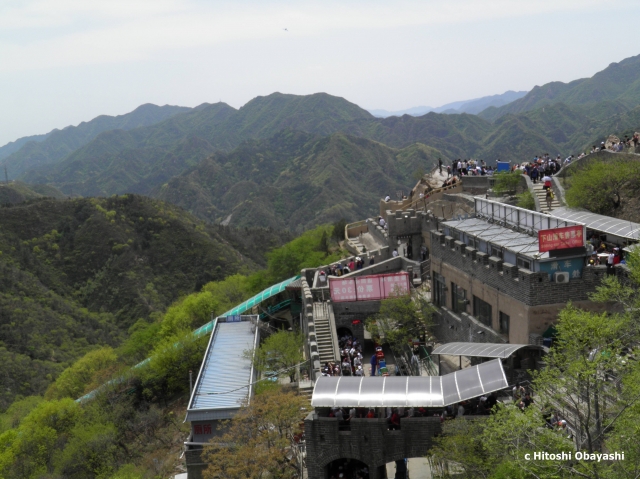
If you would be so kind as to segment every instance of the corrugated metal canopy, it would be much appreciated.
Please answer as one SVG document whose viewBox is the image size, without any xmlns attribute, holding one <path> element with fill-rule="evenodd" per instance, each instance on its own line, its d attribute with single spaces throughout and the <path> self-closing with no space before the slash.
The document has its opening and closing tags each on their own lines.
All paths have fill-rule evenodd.
<svg viewBox="0 0 640 479">
<path fill-rule="evenodd" d="M 584 223 L 587 228 L 609 234 L 624 238 L 637 240 L 640 239 L 640 224 L 620 219 L 610 217 L 589 212 L 589 211 L 566 207 L 563 207 L 552 210 L 551 215 L 558 218 Z"/>
<path fill-rule="evenodd" d="M 400 376 L 378 377 L 353 377 L 349 376 L 333 377 L 321 377 L 317 379 L 312 398 L 312 407 L 442 407 L 506 388 L 508 384 L 500 360 L 495 360 L 442 376 Z"/>
<path fill-rule="evenodd" d="M 534 259 L 544 259 L 549 257 L 547 252 L 540 254 L 539 252 L 538 237 L 514 231 L 509 228 L 490 223 L 483 219 L 479 218 L 470 218 L 468 219 L 447 221 L 442 223 L 445 226 L 467 234 L 487 243 L 502 247 L 515 253 L 527 256 Z"/>
<path fill-rule="evenodd" d="M 251 393 L 251 385 L 254 379 L 252 362 L 249 358 L 243 357 L 243 351 L 255 349 L 258 339 L 259 329 L 247 320 L 238 322 L 218 322 L 215 328 L 207 349 L 204 358 L 187 412 L 187 421 L 218 419 L 224 419 L 232 417 L 240 408 L 247 395 Z"/>
<path fill-rule="evenodd" d="M 507 344 L 485 343 L 453 342 L 439 346 L 430 354 L 440 355 L 463 356 L 494 358 L 507 358 L 516 351 L 521 348 L 531 346 L 527 344 Z"/>
</svg>

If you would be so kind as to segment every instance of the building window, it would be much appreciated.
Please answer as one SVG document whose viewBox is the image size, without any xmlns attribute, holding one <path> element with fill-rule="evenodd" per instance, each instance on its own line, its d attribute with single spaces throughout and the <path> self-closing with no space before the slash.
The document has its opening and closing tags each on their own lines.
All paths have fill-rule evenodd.
<svg viewBox="0 0 640 479">
<path fill-rule="evenodd" d="M 482 300 L 475 296 L 473 296 L 473 315 L 481 322 L 486 325 L 490 327 L 492 326 L 492 308 L 490 304 Z"/>
<path fill-rule="evenodd" d="M 499 315 L 500 329 L 500 333 L 509 335 L 509 330 L 510 316 L 502 312 L 501 311 Z"/>
<path fill-rule="evenodd" d="M 433 303 L 440 307 L 446 306 L 446 281 L 444 277 L 434 271 L 433 274 Z"/>
<path fill-rule="evenodd" d="M 477 249 L 478 245 L 477 246 L 477 241 L 475 238 L 469 237 L 467 239 L 467 245 L 472 248 Z"/>
<path fill-rule="evenodd" d="M 451 284 L 452 298 L 452 310 L 457 313 L 466 312 L 466 306 L 467 302 L 466 295 L 466 291 L 452 282 Z"/>
<path fill-rule="evenodd" d="M 490 256 L 492 256 L 497 257 L 502 259 L 503 257 L 502 249 L 498 247 L 491 245 L 490 246 Z"/>
<path fill-rule="evenodd" d="M 529 259 L 521 258 L 519 257 L 517 260 L 517 266 L 520 268 L 528 270 L 531 270 L 531 262 Z"/>
</svg>

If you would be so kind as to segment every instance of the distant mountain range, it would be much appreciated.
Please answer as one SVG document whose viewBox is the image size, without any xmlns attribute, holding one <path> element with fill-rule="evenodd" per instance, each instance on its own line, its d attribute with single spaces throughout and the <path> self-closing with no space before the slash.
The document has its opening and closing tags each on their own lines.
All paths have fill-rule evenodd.
<svg viewBox="0 0 640 479">
<path fill-rule="evenodd" d="M 77 126 L 69 126 L 61 130 L 54 130 L 46 134 L 21 138 L 0 148 L 0 165 L 8 165 L 10 177 L 15 178 L 29 169 L 58 161 L 89 142 L 102 132 L 119 129 L 128 130 L 157 123 L 177 113 L 190 110 L 189 108 L 176 106 L 158 106 L 151 104 L 146 104 L 125 115 L 113 116 L 101 115 L 90 121 L 81 123 Z"/>
<path fill-rule="evenodd" d="M 106 196 L 131 192 L 153 196 L 175 204 L 210 222 L 242 226 L 260 226 L 298 230 L 343 218 L 354 220 L 376 213 L 376 198 L 412 187 L 414 173 L 431 169 L 440 157 L 446 163 L 458 158 L 522 161 L 543 153 L 567 155 L 579 153 L 612 133 L 627 135 L 640 129 L 640 55 L 612 65 L 592 77 L 565 84 L 553 83 L 534 88 L 529 94 L 500 107 L 491 106 L 478 113 L 445 114 L 432 112 L 419 116 L 404 115 L 379 118 L 347 100 L 324 93 L 302 96 L 277 93 L 253 99 L 238 110 L 224 103 L 203 104 L 195 108 L 145 106 L 120 117 L 101 117 L 75 127 L 56 130 L 38 141 L 30 141 L 0 161 L 7 165 L 10 178 L 18 178 L 29 184 L 51 185 L 67 196 Z M 502 95 L 447 105 L 451 109 L 476 111 L 493 102 L 509 100 L 523 92 L 508 92 Z M 35 196 L 22 188 L 26 198 Z"/>
<path fill-rule="evenodd" d="M 620 103 L 628 108 L 632 108 L 636 106 L 640 97 L 640 55 L 625 59 L 618 63 L 611 63 L 607 68 L 590 78 L 579 79 L 568 83 L 554 82 L 535 87 L 522 98 L 497 108 L 489 108 L 479 114 L 485 119 L 494 120 L 509 113 L 516 114 L 538 109 L 550 104 L 563 103 L 571 106 L 582 107 L 594 106 L 603 102 L 609 102 Z"/>
<path fill-rule="evenodd" d="M 422 106 L 396 111 L 389 111 L 381 109 L 369 110 L 372 115 L 381 118 L 386 118 L 392 116 L 404 116 L 402 115 L 421 116 L 430 112 L 450 114 L 457 114 L 464 113 L 477 114 L 489 107 L 500 107 L 523 97 L 528 93 L 525 91 L 516 92 L 511 90 L 502 94 L 492 95 L 470 100 L 449 103 L 436 108 L 427 106 Z"/>
</svg>

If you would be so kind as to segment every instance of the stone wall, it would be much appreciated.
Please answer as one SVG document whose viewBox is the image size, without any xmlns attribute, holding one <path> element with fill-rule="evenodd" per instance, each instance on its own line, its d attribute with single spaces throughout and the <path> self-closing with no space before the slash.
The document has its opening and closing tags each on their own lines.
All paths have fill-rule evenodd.
<svg viewBox="0 0 640 479">
<path fill-rule="evenodd" d="M 380 309 L 380 301 L 359 301 L 355 302 L 346 302 L 332 303 L 333 311 L 335 320 L 336 330 L 340 328 L 347 328 L 351 331 L 353 335 L 357 337 L 361 344 L 364 344 L 364 323 L 365 319 L 378 313 Z M 358 324 L 353 324 L 353 320 L 360 320 Z"/>
<path fill-rule="evenodd" d="M 307 456 L 306 460 L 309 479 L 325 479 L 325 467 L 336 459 L 349 458 L 361 461 L 369 467 L 370 479 L 380 479 L 379 469 L 386 464 L 400 459 L 426 456 L 432 445 L 433 437 L 442 431 L 439 417 L 401 418 L 401 429 L 396 431 L 388 431 L 386 419 L 351 419 L 351 431 L 339 431 L 338 422 L 335 418 L 319 417 L 312 413 L 305 420 L 305 433 L 307 445 Z"/>
<path fill-rule="evenodd" d="M 499 334 L 491 328 L 483 324 L 470 315 L 465 313 L 456 314 L 447 308 L 443 307 L 438 309 L 434 318 L 434 325 L 433 330 L 435 335 L 439 342 L 443 343 L 456 342 L 497 343 L 503 343 L 507 342 L 504 336 Z"/>
<path fill-rule="evenodd" d="M 474 195 L 481 195 L 486 193 L 489 188 L 489 176 L 462 176 L 462 191 L 469 194 Z"/>
<path fill-rule="evenodd" d="M 309 359 L 309 377 L 313 382 L 320 374 L 320 364 L 313 312 L 313 296 L 308 281 L 309 277 L 313 278 L 314 269 L 303 269 L 301 273 L 302 279 L 302 289 L 301 293 L 302 299 L 302 326 L 304 337 L 308 339 L 304 342 L 305 358 Z"/>
<path fill-rule="evenodd" d="M 594 160 L 606 161 L 623 160 L 631 160 L 640 161 L 640 156 L 636 152 L 630 151 L 634 149 L 632 148 L 623 152 L 602 151 L 589 154 L 579 159 L 574 159 L 569 165 L 563 165 L 559 172 L 555 175 L 561 177 L 566 177 L 588 166 Z"/>
</svg>

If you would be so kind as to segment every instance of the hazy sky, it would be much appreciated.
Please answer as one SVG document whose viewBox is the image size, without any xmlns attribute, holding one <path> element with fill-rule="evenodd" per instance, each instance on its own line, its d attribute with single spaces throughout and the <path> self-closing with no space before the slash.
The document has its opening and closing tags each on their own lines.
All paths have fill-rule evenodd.
<svg viewBox="0 0 640 479">
<path fill-rule="evenodd" d="M 365 108 L 401 109 L 423 105 L 433 106 L 513 90 L 527 90 L 553 80 L 566 81 L 595 74 L 609 64 L 640 53 L 639 0 L 443 0 L 436 1 L 324 0 L 301 2 L 260 1 L 118 0 L 1 0 L 0 7 L 0 144 L 94 118 L 100 114 L 123 114 L 146 102 L 190 106 L 222 100 L 237 108 L 255 96 L 278 92 L 306 94 L 322 91 L 341 96 Z"/>
</svg>

